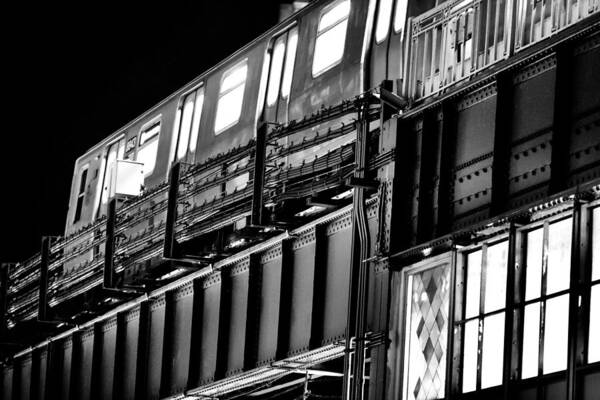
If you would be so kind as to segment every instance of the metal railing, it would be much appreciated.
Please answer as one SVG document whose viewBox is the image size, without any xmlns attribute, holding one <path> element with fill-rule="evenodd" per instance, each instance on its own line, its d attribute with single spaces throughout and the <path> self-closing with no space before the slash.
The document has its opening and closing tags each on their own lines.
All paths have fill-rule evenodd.
<svg viewBox="0 0 600 400">
<path fill-rule="evenodd" d="M 454 84 L 461 81 L 525 48 L 550 36 L 571 25 L 600 11 L 600 0 L 450 0 L 412 19 L 409 49 L 406 94 L 416 100 L 436 94 Z"/>
<path fill-rule="evenodd" d="M 538 42 L 558 32 L 563 29 L 580 21 L 600 11 L 600 0 L 517 0 L 517 19 L 515 43 L 515 50 L 518 51 L 528 46 Z"/>
</svg>

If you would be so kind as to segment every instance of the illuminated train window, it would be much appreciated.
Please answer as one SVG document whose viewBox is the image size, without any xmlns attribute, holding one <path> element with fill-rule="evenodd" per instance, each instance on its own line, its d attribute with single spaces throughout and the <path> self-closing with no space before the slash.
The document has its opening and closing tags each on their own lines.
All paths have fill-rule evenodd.
<svg viewBox="0 0 600 400">
<path fill-rule="evenodd" d="M 246 59 L 224 73 L 221 83 L 214 127 L 215 133 L 218 135 L 226 129 L 236 124 L 240 119 L 244 96 L 245 86 L 248 70 L 247 59 Z"/>
<path fill-rule="evenodd" d="M 493 244 L 485 244 L 480 248 L 465 255 L 465 262 L 463 273 L 466 290 L 464 294 L 465 307 L 464 312 L 464 318 L 457 323 L 463 326 L 464 333 L 462 366 L 463 371 L 462 382 L 462 392 L 468 392 L 502 384 L 504 331 L 506 310 L 506 296 L 508 253 L 508 241 L 504 240 Z"/>
<path fill-rule="evenodd" d="M 139 146 L 137 156 L 137 161 L 142 162 L 144 165 L 143 169 L 145 178 L 153 172 L 156 162 L 160 129 L 160 119 L 152 122 L 142 129 L 140 133 Z"/>
<path fill-rule="evenodd" d="M 81 169 L 80 176 L 80 181 L 79 185 L 75 212 L 73 222 L 74 223 L 78 222 L 81 218 L 82 209 L 85 196 L 85 190 L 87 181 L 88 167 L 87 165 Z"/>
<path fill-rule="evenodd" d="M 399 32 L 404 32 L 405 28 L 407 12 L 408 0 L 397 0 L 396 8 L 394 18 L 394 31 L 398 33 Z"/>
<path fill-rule="evenodd" d="M 565 325 L 569 318 L 569 300 L 572 226 L 572 217 L 555 222 L 545 222 L 543 226 L 529 231 L 525 235 L 526 244 L 525 267 L 525 301 L 522 352 L 522 360 L 521 378 L 527 378 L 567 369 L 568 330 Z"/>
<path fill-rule="evenodd" d="M 403 399 L 407 400 L 422 399 L 435 399 L 444 398 L 445 385 L 448 333 L 450 278 L 451 264 L 448 260 L 420 267 L 416 267 L 407 272 L 406 279 L 404 342 Z"/>
<path fill-rule="evenodd" d="M 176 153 L 177 160 L 181 160 L 188 154 L 194 154 L 197 144 L 204 98 L 204 87 L 200 87 L 185 95 L 177 110 L 176 119 L 176 130 L 178 130 L 177 136 Z"/>
<path fill-rule="evenodd" d="M 375 38 L 377 43 L 383 42 L 387 36 L 389 30 L 391 15 L 392 14 L 393 0 L 379 0 L 379 6 Z"/>
<path fill-rule="evenodd" d="M 600 337 L 600 207 L 595 207 L 592 212 L 592 266 L 591 281 L 592 283 L 591 290 L 588 347 L 587 362 L 591 363 L 600 361 L 600 340 L 597 339 Z"/>
<path fill-rule="evenodd" d="M 275 41 L 273 48 L 273 57 L 269 77 L 269 85 L 267 93 L 267 105 L 270 106 L 274 105 L 278 99 L 279 95 L 284 99 L 288 97 L 290 92 L 295 61 L 296 51 L 298 39 L 298 28 L 294 28 L 280 35 Z"/>
<path fill-rule="evenodd" d="M 345 0 L 338 3 L 332 8 L 322 14 L 319 21 L 312 66 L 312 75 L 315 77 L 336 65 L 340 62 L 344 53 L 346 33 L 350 11 L 350 0 Z"/>
</svg>

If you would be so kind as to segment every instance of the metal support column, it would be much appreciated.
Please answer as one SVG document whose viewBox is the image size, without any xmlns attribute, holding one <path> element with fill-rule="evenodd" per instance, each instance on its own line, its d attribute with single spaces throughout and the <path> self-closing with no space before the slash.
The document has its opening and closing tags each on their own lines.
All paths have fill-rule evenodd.
<svg viewBox="0 0 600 400">
<path fill-rule="evenodd" d="M 503 72 L 497 75 L 496 83 L 497 87 L 495 116 L 494 149 L 494 153 L 492 165 L 492 184 L 490 214 L 492 216 L 500 214 L 508 204 L 509 174 L 511 143 L 511 122 L 513 118 L 511 114 L 513 97 L 512 93 L 513 85 L 511 72 Z"/>
<path fill-rule="evenodd" d="M 280 302 L 278 324 L 278 332 L 276 356 L 277 360 L 283 359 L 287 354 L 289 348 L 290 328 L 292 308 L 293 276 L 293 264 L 292 241 L 290 238 L 282 241 L 281 245 L 282 249 L 282 257 L 281 261 L 282 267 L 280 286 Z"/>
<path fill-rule="evenodd" d="M 9 271 L 12 264 L 6 263 L 0 264 L 0 336 L 6 332 L 8 326 L 7 315 L 7 294 L 9 282 Z"/>
<path fill-rule="evenodd" d="M 259 226 L 263 225 L 263 201 L 264 181 L 265 167 L 266 145 L 268 130 L 268 124 L 264 122 L 258 126 L 257 131 L 254 160 L 253 190 L 251 216 L 251 224 L 255 226 Z"/>
<path fill-rule="evenodd" d="M 175 248 L 176 244 L 175 237 L 175 225 L 177 217 L 177 209 L 181 164 L 176 161 L 171 168 L 170 174 L 166 220 L 165 229 L 163 256 L 168 259 L 176 258 L 176 253 Z"/>
<path fill-rule="evenodd" d="M 259 320 L 260 317 L 261 297 L 262 268 L 259 253 L 254 253 L 250 255 L 248 271 L 247 313 L 245 330 L 244 357 L 243 367 L 245 371 L 255 367 L 257 362 L 258 356 L 257 352 L 258 348 Z"/>
<path fill-rule="evenodd" d="M 38 310 L 38 321 L 47 321 L 47 306 L 48 302 L 47 300 L 48 278 L 48 269 L 50 254 L 50 237 L 46 236 L 43 236 L 41 242 L 41 251 L 40 270 L 39 287 Z"/>
<path fill-rule="evenodd" d="M 580 338 L 579 335 L 579 321 L 580 281 L 580 271 L 582 256 L 580 249 L 582 224 L 582 209 L 581 200 L 576 198 L 573 206 L 572 225 L 571 260 L 570 281 L 569 308 L 568 331 L 567 375 L 567 400 L 573 400 L 577 399 L 577 373 L 576 369 L 578 364 L 578 351 Z"/>
<path fill-rule="evenodd" d="M 231 311 L 231 273 L 229 269 L 225 270 L 221 270 L 221 281 L 219 309 L 218 332 L 215 373 L 214 379 L 217 380 L 224 378 L 226 374 L 228 361 Z"/>
<path fill-rule="evenodd" d="M 115 287 L 114 276 L 114 262 L 115 240 L 116 216 L 116 205 L 117 199 L 113 198 L 109 200 L 107 207 L 106 235 L 104 269 L 104 274 L 103 287 L 107 289 L 111 289 Z"/>
</svg>

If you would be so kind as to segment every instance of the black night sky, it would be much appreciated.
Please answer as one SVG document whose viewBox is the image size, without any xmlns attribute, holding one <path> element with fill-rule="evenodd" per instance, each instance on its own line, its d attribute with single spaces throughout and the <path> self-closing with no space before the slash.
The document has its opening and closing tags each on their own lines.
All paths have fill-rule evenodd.
<svg viewBox="0 0 600 400">
<path fill-rule="evenodd" d="M 75 159 L 93 145 L 222 59 L 272 26 L 277 22 L 280 1 L 238 2 L 224 0 L 190 1 L 157 3 L 141 2 L 80 1 L 76 3 L 46 2 L 39 4 L 20 2 L 3 8 L 2 29 L 3 88 L 4 106 L 0 151 L 1 191 L 0 216 L 2 235 L 0 246 L 0 262 L 21 261 L 39 251 L 41 235 L 63 235 L 72 171 Z"/>
</svg>

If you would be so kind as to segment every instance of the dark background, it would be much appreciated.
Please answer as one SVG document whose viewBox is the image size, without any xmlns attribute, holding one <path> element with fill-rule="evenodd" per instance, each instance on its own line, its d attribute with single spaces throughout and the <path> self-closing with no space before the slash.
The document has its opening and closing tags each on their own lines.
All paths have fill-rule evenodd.
<svg viewBox="0 0 600 400">
<path fill-rule="evenodd" d="M 198 0 L 155 4 L 148 2 L 97 2 L 83 1 L 76 3 L 45 2 L 40 4 L 21 2 L 3 8 L 2 24 L 3 96 L 4 100 L 0 152 L 0 225 L 1 229 L 0 262 L 22 261 L 39 250 L 41 235 L 63 235 L 74 160 L 96 143 L 204 71 L 277 23 L 280 4 L 287 1 L 234 2 L 225 0 Z"/>
</svg>

